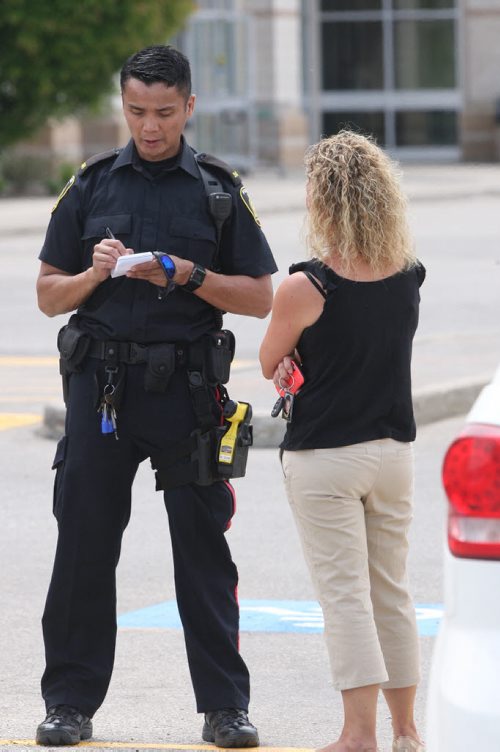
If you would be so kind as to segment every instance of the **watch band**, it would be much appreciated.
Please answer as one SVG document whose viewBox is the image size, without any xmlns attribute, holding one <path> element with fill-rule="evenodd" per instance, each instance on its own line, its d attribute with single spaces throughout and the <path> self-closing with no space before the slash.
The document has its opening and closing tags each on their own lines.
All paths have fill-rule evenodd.
<svg viewBox="0 0 500 752">
<path fill-rule="evenodd" d="M 182 286 L 182 289 L 187 291 L 192 292 L 199 288 L 203 283 L 205 279 L 206 273 L 206 269 L 202 266 L 195 263 L 192 271 L 188 281 L 185 285 Z"/>
</svg>

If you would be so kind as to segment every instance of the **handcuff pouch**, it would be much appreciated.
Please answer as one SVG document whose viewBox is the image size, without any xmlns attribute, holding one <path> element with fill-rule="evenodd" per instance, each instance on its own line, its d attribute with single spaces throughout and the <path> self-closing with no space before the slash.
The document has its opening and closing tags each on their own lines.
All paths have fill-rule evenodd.
<svg viewBox="0 0 500 752">
<path fill-rule="evenodd" d="M 174 344 L 164 343 L 163 344 L 151 345 L 148 348 L 148 360 L 146 365 L 144 387 L 147 392 L 157 392 L 162 393 L 166 391 L 171 376 L 175 369 L 176 357 L 175 353 L 176 349 Z"/>
</svg>

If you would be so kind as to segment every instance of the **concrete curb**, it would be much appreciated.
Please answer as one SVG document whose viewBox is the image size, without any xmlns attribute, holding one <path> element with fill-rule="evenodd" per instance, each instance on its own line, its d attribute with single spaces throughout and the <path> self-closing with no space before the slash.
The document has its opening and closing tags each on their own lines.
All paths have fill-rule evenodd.
<svg viewBox="0 0 500 752">
<path fill-rule="evenodd" d="M 485 377 L 467 381 L 463 381 L 427 387 L 415 392 L 413 397 L 415 418 L 418 426 L 465 414 L 469 411 L 482 388 L 488 383 L 489 379 Z M 270 414 L 261 410 L 255 410 L 253 417 L 254 446 L 258 448 L 278 448 L 284 434 L 284 424 L 282 420 L 271 418 Z M 49 439 L 57 440 L 64 434 L 65 414 L 65 407 L 46 406 L 41 426 L 37 430 L 38 434 Z"/>
<path fill-rule="evenodd" d="M 472 198 L 491 197 L 500 196 L 500 167 L 495 164 L 488 167 L 458 165 L 453 169 L 440 165 L 422 173 L 407 167 L 403 169 L 403 176 L 402 186 L 410 204 L 417 202 L 451 201 Z M 245 183 L 255 201 L 259 214 L 263 217 L 275 214 L 305 212 L 305 177 L 301 172 L 282 175 L 258 172 L 247 177 Z M 0 197 L 0 218 L 3 232 L 6 237 L 13 237 L 45 233 L 56 197 L 27 197 Z"/>
<path fill-rule="evenodd" d="M 435 193 L 428 192 L 408 196 L 410 205 L 416 202 L 452 201 L 463 199 L 500 196 L 500 189 L 487 188 L 483 190 L 473 191 L 463 191 Z M 5 237 L 20 237 L 32 235 L 41 235 L 45 234 L 50 216 L 48 215 L 39 221 L 32 220 L 32 224 L 22 226 L 15 224 L 9 227 L 7 218 L 3 233 Z M 303 199 L 293 197 L 289 203 L 283 203 L 275 204 L 262 202 L 262 206 L 259 210 L 259 216 L 263 217 L 286 213 L 306 212 Z"/>
</svg>

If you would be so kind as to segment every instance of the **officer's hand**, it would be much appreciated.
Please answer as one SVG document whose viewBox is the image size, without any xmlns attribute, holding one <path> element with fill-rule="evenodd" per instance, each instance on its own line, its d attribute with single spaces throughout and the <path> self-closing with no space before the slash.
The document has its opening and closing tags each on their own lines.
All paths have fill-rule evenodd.
<svg viewBox="0 0 500 752">
<path fill-rule="evenodd" d="M 111 272 L 114 267 L 119 256 L 132 254 L 134 249 L 126 248 L 120 240 L 116 239 L 111 239 L 105 238 L 94 246 L 93 257 L 93 271 L 99 281 L 103 281 L 109 277 Z"/>
<path fill-rule="evenodd" d="M 130 278 L 147 281 L 157 286 L 165 287 L 167 283 L 167 280 L 164 272 L 155 259 L 151 261 L 132 267 L 125 275 Z"/>
<path fill-rule="evenodd" d="M 147 281 L 157 286 L 166 287 L 167 283 L 167 279 L 164 271 L 157 261 L 154 260 L 150 262 L 138 265 L 127 272 L 127 276 L 134 279 L 139 279 Z M 169 254 L 175 266 L 176 270 L 172 281 L 179 285 L 183 285 L 188 281 L 193 269 L 193 262 L 189 260 L 185 259 Z"/>
</svg>

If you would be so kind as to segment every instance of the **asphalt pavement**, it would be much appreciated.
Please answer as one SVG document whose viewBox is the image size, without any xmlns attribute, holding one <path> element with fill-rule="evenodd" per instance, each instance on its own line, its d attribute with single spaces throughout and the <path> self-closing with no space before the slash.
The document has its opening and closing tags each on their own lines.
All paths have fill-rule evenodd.
<svg viewBox="0 0 500 752">
<path fill-rule="evenodd" d="M 52 564 L 57 529 L 50 512 L 53 476 L 50 470 L 55 442 L 42 440 L 34 428 L 43 400 L 54 416 L 42 425 L 55 439 L 62 417 L 53 332 L 65 322 L 39 316 L 33 302 L 34 259 L 55 198 L 0 199 L 0 253 L 3 275 L 0 279 L 0 304 L 7 323 L 0 321 L 0 445 L 2 493 L 0 508 L 0 559 L 2 606 L 0 610 L 0 748 L 31 750 L 35 726 L 44 714 L 37 684 L 43 668 L 43 649 L 39 622 Z M 435 422 L 467 411 L 480 387 L 490 378 L 498 360 L 498 255 L 499 222 L 500 165 L 404 165 L 403 182 L 414 211 L 411 218 L 423 242 L 429 273 L 422 325 L 415 341 L 413 365 L 414 400 L 420 428 L 416 445 L 417 470 L 415 520 L 410 539 L 410 576 L 421 623 L 433 625 L 442 595 L 441 562 L 445 509 L 438 477 L 443 449 L 460 428 L 462 418 Z M 256 610 L 269 621 L 260 631 L 242 623 L 241 646 L 252 675 L 252 718 L 259 727 L 264 746 L 296 751 L 329 743 L 339 731 L 342 716 L 339 694 L 333 693 L 314 595 L 284 495 L 275 449 L 284 429 L 282 420 L 269 418 L 275 395 L 271 384 L 262 380 L 255 351 L 265 323 L 228 315 L 225 325 L 236 330 L 238 345 L 230 388 L 231 397 L 249 400 L 254 407 L 256 448 L 252 451 L 246 478 L 236 482 L 239 512 L 228 535 L 239 570 L 242 613 L 247 620 Z M 201 722 L 194 709 L 181 631 L 153 609 L 175 601 L 167 522 L 160 495 L 154 493 L 150 468 L 143 462 L 134 485 L 133 515 L 126 535 L 118 575 L 119 632 L 115 671 L 106 703 L 96 716 L 94 742 L 81 745 L 93 749 L 208 749 L 200 743 Z M 292 247 L 304 210 L 304 180 L 301 174 L 280 175 L 269 172 L 249 176 L 245 180 L 274 250 L 281 241 L 278 280 L 286 274 L 287 263 L 300 249 Z M 454 224 L 452 258 L 460 267 L 456 291 L 442 288 L 452 261 L 437 250 L 450 239 L 432 224 L 437 212 L 448 226 Z M 423 677 L 417 700 L 417 722 L 425 735 L 425 692 L 434 631 L 423 632 L 421 638 Z M 391 746 L 389 715 L 381 700 L 379 747 L 386 752 Z M 450 309 L 435 332 L 432 318 L 444 305 Z M 473 242 L 478 233 L 489 247 L 485 255 Z M 459 244 L 458 234 L 464 231 L 468 206 L 472 223 Z M 295 618 L 294 628 L 284 632 L 283 620 Z M 282 626 L 274 631 L 279 614 Z"/>
</svg>

